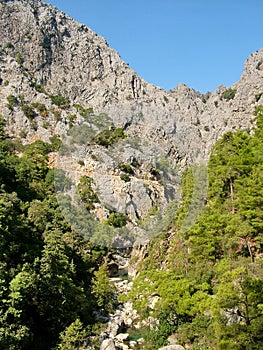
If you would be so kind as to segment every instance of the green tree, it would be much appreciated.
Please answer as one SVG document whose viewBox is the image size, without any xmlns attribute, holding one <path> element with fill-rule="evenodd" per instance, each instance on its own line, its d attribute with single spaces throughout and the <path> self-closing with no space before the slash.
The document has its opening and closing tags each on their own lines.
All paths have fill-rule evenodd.
<svg viewBox="0 0 263 350">
<path fill-rule="evenodd" d="M 93 285 L 92 290 L 94 294 L 97 301 L 98 306 L 106 310 L 107 311 L 111 311 L 113 307 L 114 303 L 114 289 L 109 279 L 108 270 L 107 264 L 105 263 L 100 266 L 100 267 L 98 271 L 94 272 L 94 277 L 92 280 Z"/>
<path fill-rule="evenodd" d="M 218 287 L 214 301 L 215 308 L 216 326 L 219 342 L 219 349 L 261 349 L 263 345 L 262 324 L 263 326 L 263 298 L 262 291 L 263 285 L 262 274 L 258 278 L 255 274 L 255 271 L 252 271 L 247 267 L 242 266 L 229 271 L 224 274 Z"/>
<path fill-rule="evenodd" d="M 94 182 L 92 178 L 88 176 L 84 176 L 82 177 L 81 177 L 78 185 L 77 186 L 78 192 L 80 197 L 85 204 L 86 208 L 89 210 L 95 209 L 94 208 L 94 203 L 100 202 L 97 195 L 93 189 L 93 184 Z"/>
<path fill-rule="evenodd" d="M 84 329 L 83 323 L 78 319 L 77 319 L 72 323 L 71 323 L 61 335 L 60 337 L 61 341 L 57 348 L 57 350 L 81 350 L 86 348 L 85 345 L 85 340 L 87 339 L 88 333 L 86 329 Z"/>
</svg>

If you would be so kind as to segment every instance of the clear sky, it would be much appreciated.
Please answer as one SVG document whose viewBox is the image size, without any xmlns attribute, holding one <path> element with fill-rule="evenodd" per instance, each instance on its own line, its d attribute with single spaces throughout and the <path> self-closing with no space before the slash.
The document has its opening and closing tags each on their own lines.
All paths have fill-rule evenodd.
<svg viewBox="0 0 263 350">
<path fill-rule="evenodd" d="M 108 44 L 116 50 L 122 58 L 126 62 L 144 79 L 167 90 L 175 88 L 180 81 L 201 92 L 214 91 L 221 83 L 229 87 L 240 78 L 244 63 L 251 53 L 263 47 L 263 0 L 45 0 L 48 2 L 90 28 L 107 40 Z"/>
</svg>

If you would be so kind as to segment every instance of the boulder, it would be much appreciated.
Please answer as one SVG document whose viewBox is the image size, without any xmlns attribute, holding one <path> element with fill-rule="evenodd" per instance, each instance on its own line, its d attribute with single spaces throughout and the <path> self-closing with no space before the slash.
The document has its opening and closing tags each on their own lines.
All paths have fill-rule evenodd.
<svg viewBox="0 0 263 350">
<path fill-rule="evenodd" d="M 113 340 L 114 339 L 105 339 L 102 343 L 100 347 L 100 350 L 116 350 L 115 344 Z"/>
<path fill-rule="evenodd" d="M 158 349 L 159 350 L 185 350 L 185 348 L 183 346 L 179 345 L 168 345 L 170 346 L 166 346 Z"/>
<path fill-rule="evenodd" d="M 116 338 L 117 340 L 122 342 L 128 339 L 129 338 L 129 334 L 127 333 L 121 333 L 117 335 Z"/>
<path fill-rule="evenodd" d="M 137 344 L 137 342 L 135 341 L 130 341 L 129 344 L 130 348 L 135 348 Z"/>
</svg>

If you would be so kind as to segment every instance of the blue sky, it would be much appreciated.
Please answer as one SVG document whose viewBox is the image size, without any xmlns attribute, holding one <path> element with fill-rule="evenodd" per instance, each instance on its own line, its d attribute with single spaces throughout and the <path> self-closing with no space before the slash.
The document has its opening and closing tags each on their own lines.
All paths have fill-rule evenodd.
<svg viewBox="0 0 263 350">
<path fill-rule="evenodd" d="M 144 79 L 167 90 L 175 88 L 180 81 L 201 92 L 213 91 L 221 84 L 230 86 L 239 79 L 242 72 L 244 63 L 250 54 L 263 46 L 263 0 L 45 0 L 104 37 L 107 41 L 134 70 Z"/>
</svg>

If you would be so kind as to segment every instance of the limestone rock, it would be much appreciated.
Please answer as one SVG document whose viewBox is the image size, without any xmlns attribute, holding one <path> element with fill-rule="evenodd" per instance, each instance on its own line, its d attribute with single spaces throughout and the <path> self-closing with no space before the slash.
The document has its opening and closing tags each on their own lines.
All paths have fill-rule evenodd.
<svg viewBox="0 0 263 350">
<path fill-rule="evenodd" d="M 127 333 L 121 333 L 116 336 L 116 340 L 123 342 L 124 341 L 128 339 L 129 338 L 129 334 Z"/>
<path fill-rule="evenodd" d="M 78 103 L 108 113 L 118 125 L 129 125 L 131 132 L 153 141 L 158 140 L 162 147 L 173 148 L 181 160 L 186 159 L 188 164 L 203 156 L 207 157 L 212 145 L 218 137 L 228 130 L 251 127 L 253 109 L 256 104 L 255 95 L 262 91 L 262 49 L 252 55 L 247 61 L 240 81 L 232 86 L 237 90 L 234 100 L 228 101 L 222 100 L 221 95 L 225 87 L 216 90 L 215 92 L 203 95 L 181 83 L 175 89 L 167 92 L 144 81 L 120 58 L 116 51 L 109 47 L 106 41 L 88 28 L 80 24 L 50 5 L 37 0 L 2 1 L 0 25 L 0 39 L 3 44 L 1 68 L 1 78 L 5 81 L 9 80 L 9 85 L 4 86 L 1 95 L 2 102 L 8 94 L 24 94 L 27 101 L 37 100 L 42 103 L 51 104 L 47 95 L 38 87 L 38 92 L 35 88 L 36 84 L 41 84 L 48 93 L 68 97 L 71 105 Z M 17 110 L 15 114 L 15 124 L 29 129 L 26 118 Z M 62 123 L 52 123 L 52 128 L 62 133 L 66 131 Z M 39 136 L 46 137 L 44 128 L 40 127 Z M 2 103 L 5 116 L 9 113 Z"/>
<path fill-rule="evenodd" d="M 116 348 L 113 340 L 111 339 L 107 339 L 103 340 L 103 341 L 100 347 L 100 350 L 116 350 Z"/>
<path fill-rule="evenodd" d="M 164 346 L 166 347 L 159 348 L 159 350 L 185 350 L 185 348 L 183 346 L 179 345 L 170 345 L 168 346 Z"/>
<path fill-rule="evenodd" d="M 57 135 L 62 138 L 73 129 L 79 126 L 79 133 L 74 135 L 76 139 L 80 137 L 84 124 L 90 133 L 84 136 L 83 143 L 62 158 L 68 176 L 76 186 L 81 176 L 91 176 L 94 181 L 94 188 L 99 194 L 100 203 L 96 203 L 94 211 L 97 219 L 101 221 L 106 220 L 111 212 L 121 212 L 129 218 L 127 226 L 130 231 L 138 233 L 138 222 L 147 218 L 153 207 L 164 208 L 171 199 L 180 199 L 179 183 L 182 172 L 190 164 L 207 162 L 213 144 L 227 131 L 241 129 L 251 130 L 255 122 L 253 113 L 256 106 L 262 103 L 263 97 L 263 49 L 258 50 L 247 59 L 242 76 L 231 88 L 235 93 L 231 99 L 224 98 L 224 93 L 228 88 L 222 85 L 215 90 L 204 95 L 181 83 L 174 89 L 167 92 L 143 80 L 121 59 L 116 51 L 108 46 L 106 41 L 91 30 L 50 5 L 38 0 L 3 0 L 1 4 L 0 29 L 1 53 L 0 76 L 1 91 L 0 96 L 0 113 L 6 121 L 6 130 L 11 137 L 20 137 L 23 143 L 29 143 L 38 139 L 50 142 L 50 137 Z M 93 139 L 100 132 L 114 127 L 124 129 L 126 138 L 107 148 L 95 143 Z M 131 237 L 119 238 L 115 244 L 128 249 L 134 241 Z M 120 169 L 123 164 L 132 168 L 132 173 L 127 174 Z M 31 109 L 31 116 L 22 109 L 25 104 Z M 16 100 L 12 106 L 8 101 L 11 96 Z M 140 237 L 144 237 L 144 232 L 139 232 Z"/>
</svg>

